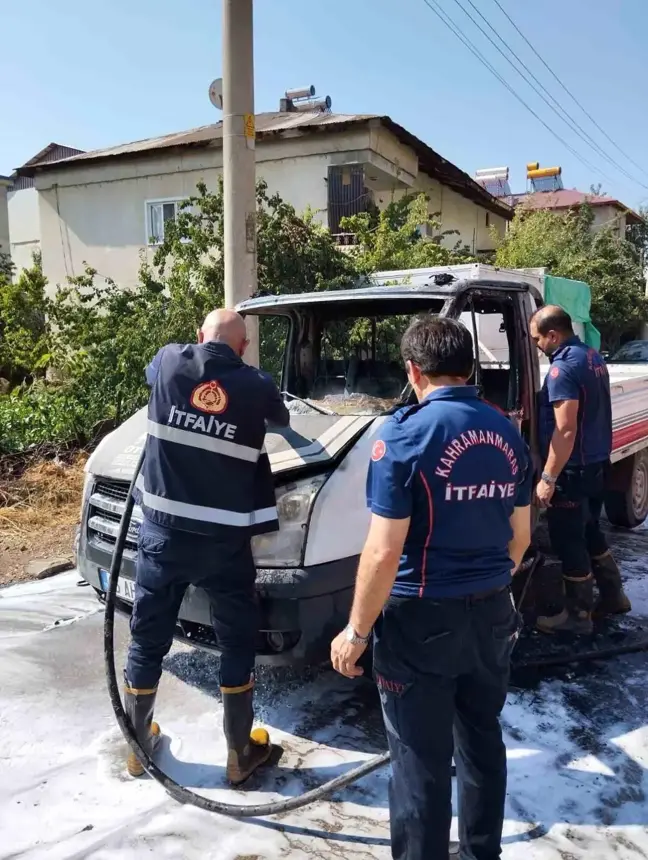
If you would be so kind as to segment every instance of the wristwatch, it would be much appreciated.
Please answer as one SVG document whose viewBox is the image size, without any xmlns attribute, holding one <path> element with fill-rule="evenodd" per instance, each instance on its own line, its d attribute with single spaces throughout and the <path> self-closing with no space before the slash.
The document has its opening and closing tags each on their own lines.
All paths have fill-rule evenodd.
<svg viewBox="0 0 648 860">
<path fill-rule="evenodd" d="M 345 629 L 345 635 L 348 642 L 352 644 L 357 644 L 368 645 L 370 641 L 371 637 L 371 631 L 367 637 L 361 637 L 354 629 L 350 623 Z"/>
<path fill-rule="evenodd" d="M 553 476 L 548 473 L 543 471 L 541 475 L 541 480 L 551 485 L 556 485 L 557 478 Z"/>
</svg>

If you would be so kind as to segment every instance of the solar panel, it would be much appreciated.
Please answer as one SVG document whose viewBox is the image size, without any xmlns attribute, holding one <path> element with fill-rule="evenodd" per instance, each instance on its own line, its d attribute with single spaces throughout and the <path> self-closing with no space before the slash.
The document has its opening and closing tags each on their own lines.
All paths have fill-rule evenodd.
<svg viewBox="0 0 648 860">
<path fill-rule="evenodd" d="M 531 187 L 534 192 L 548 192 L 562 190 L 564 186 L 560 175 L 535 178 L 530 179 Z"/>
<path fill-rule="evenodd" d="M 496 197 L 510 196 L 511 192 L 508 181 L 504 179 L 494 178 L 480 178 L 475 181 L 492 195 Z"/>
</svg>

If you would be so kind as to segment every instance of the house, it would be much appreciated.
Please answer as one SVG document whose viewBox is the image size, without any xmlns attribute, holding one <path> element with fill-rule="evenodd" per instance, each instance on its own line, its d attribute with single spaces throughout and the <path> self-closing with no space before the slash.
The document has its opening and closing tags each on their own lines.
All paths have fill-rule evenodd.
<svg viewBox="0 0 648 860">
<path fill-rule="evenodd" d="M 590 194 L 573 189 L 561 189 L 553 191 L 539 191 L 526 194 L 514 195 L 508 199 L 513 207 L 521 205 L 530 210 L 545 209 L 562 212 L 581 207 L 586 204 L 592 207 L 594 217 L 592 229 L 596 231 L 607 225 L 613 225 L 616 232 L 621 236 L 625 236 L 626 228 L 641 223 L 642 219 L 638 214 L 618 200 L 604 195 Z"/>
<path fill-rule="evenodd" d="M 527 189 L 526 193 L 512 194 L 509 185 L 509 167 L 481 169 L 475 172 L 475 181 L 496 197 L 505 201 L 514 208 L 521 206 L 529 210 L 550 210 L 564 212 L 578 208 L 586 204 L 592 208 L 594 217 L 592 227 L 594 231 L 611 224 L 620 235 L 624 236 L 628 227 L 642 223 L 642 217 L 618 200 L 604 195 L 582 192 L 575 189 L 564 189 L 561 166 L 542 168 L 538 161 L 526 164 Z"/>
<path fill-rule="evenodd" d="M 458 231 L 445 241 L 453 245 L 458 239 L 475 252 L 493 249 L 492 229 L 502 236 L 513 212 L 505 202 L 494 198 L 465 173 L 387 116 L 334 114 L 317 111 L 282 111 L 256 115 L 256 174 L 300 212 L 310 207 L 319 221 L 340 235 L 340 217 L 365 211 L 371 201 L 384 208 L 395 196 L 423 190 L 430 198 L 429 213 L 440 213 L 443 229 Z M 41 245 L 44 270 L 51 285 L 83 271 L 84 261 L 125 287 L 135 283 L 142 255 L 150 260 L 164 233 L 164 222 L 176 216 L 178 203 L 194 193 L 198 181 L 203 180 L 209 189 L 215 189 L 222 170 L 222 123 L 52 161 L 35 163 L 19 169 L 19 175 L 33 180 L 38 194 Z M 340 236 L 341 243 L 349 242 L 349 237 Z"/>
<path fill-rule="evenodd" d="M 52 142 L 42 149 L 9 177 L 10 186 L 8 189 L 7 200 L 9 227 L 9 242 L 8 249 L 17 272 L 31 265 L 34 252 L 40 250 L 40 226 L 38 197 L 32 176 L 18 173 L 23 169 L 28 169 L 34 166 L 80 154 L 82 150 L 71 148 Z"/>
</svg>

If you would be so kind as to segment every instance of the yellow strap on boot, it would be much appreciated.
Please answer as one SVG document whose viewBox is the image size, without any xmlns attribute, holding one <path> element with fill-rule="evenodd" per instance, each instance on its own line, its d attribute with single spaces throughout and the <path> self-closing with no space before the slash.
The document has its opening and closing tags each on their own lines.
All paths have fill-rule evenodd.
<svg viewBox="0 0 648 860">
<path fill-rule="evenodd" d="M 221 693 L 226 695 L 239 694 L 246 692 L 254 688 L 254 679 L 251 678 L 247 684 L 241 686 L 235 687 L 220 687 Z"/>
</svg>

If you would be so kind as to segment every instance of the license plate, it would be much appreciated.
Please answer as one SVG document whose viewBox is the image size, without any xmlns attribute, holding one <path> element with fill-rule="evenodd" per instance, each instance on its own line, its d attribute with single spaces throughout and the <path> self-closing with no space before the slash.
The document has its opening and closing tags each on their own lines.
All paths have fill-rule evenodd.
<svg viewBox="0 0 648 860">
<path fill-rule="evenodd" d="M 134 603 L 134 593 L 135 585 L 134 581 L 120 576 L 118 579 L 117 590 L 116 592 L 117 596 L 131 603 Z M 102 589 L 103 591 L 107 591 L 110 577 L 109 572 L 100 568 L 99 573 Z"/>
</svg>

